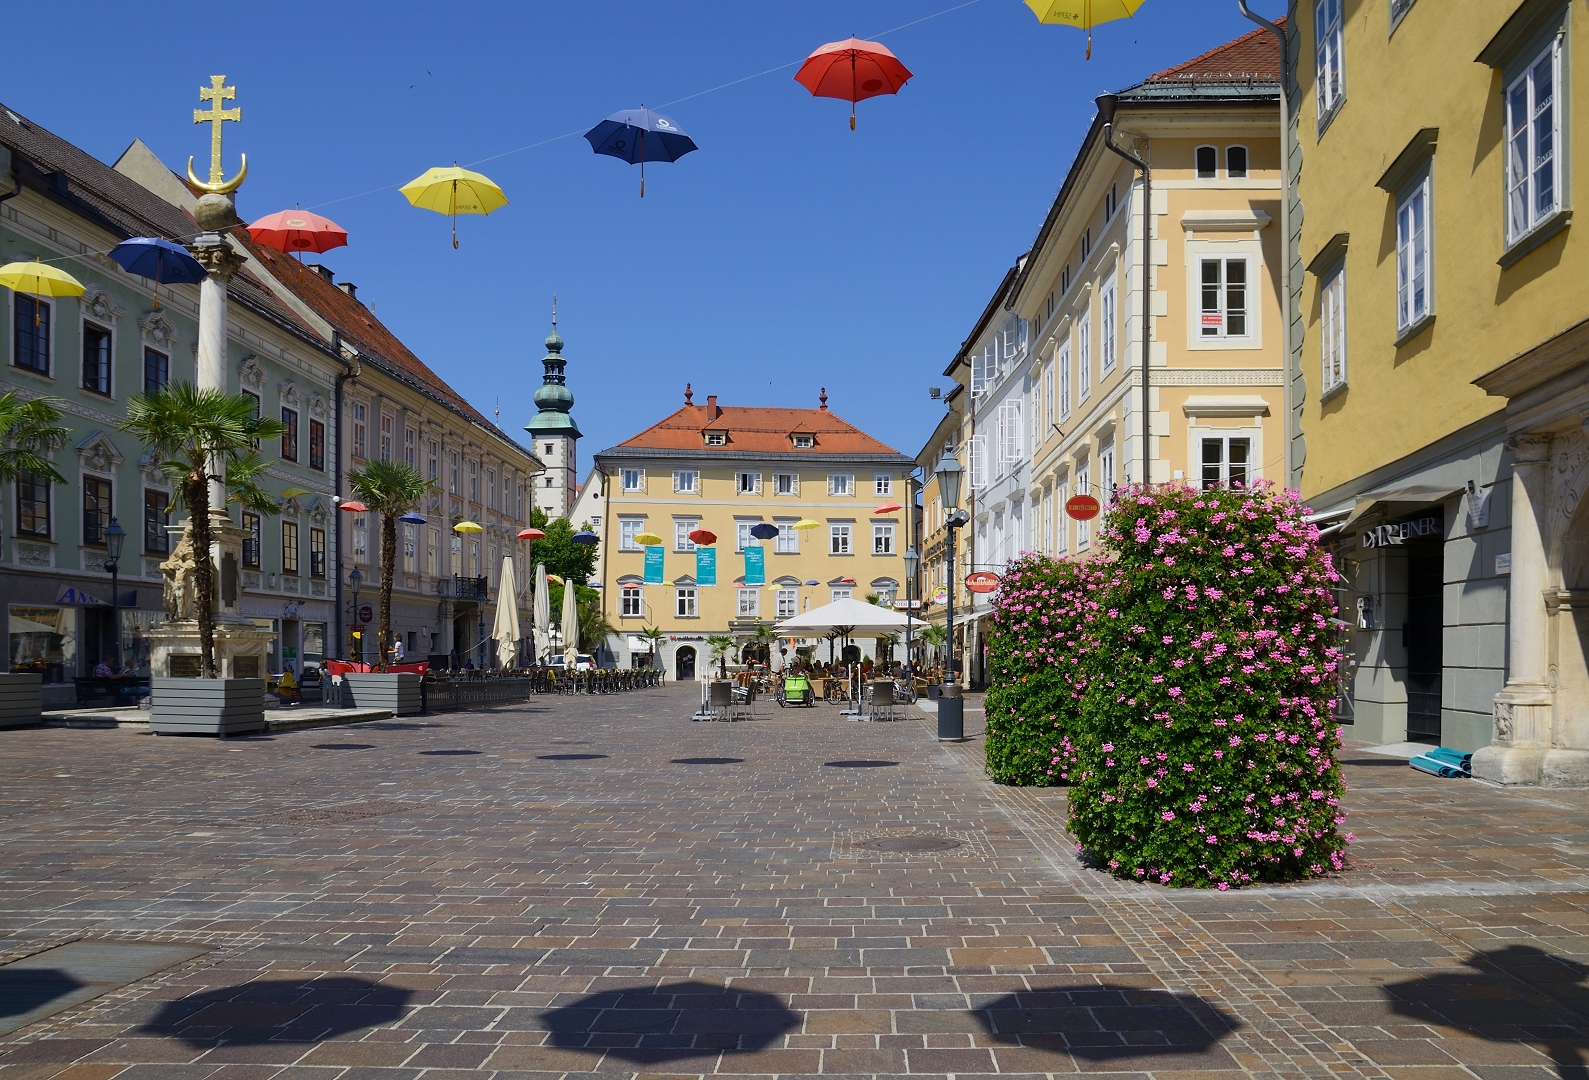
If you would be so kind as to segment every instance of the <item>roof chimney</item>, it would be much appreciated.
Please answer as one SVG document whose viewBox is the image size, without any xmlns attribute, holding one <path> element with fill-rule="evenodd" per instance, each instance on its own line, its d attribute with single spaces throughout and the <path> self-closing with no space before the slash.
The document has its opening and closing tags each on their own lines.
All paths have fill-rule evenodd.
<svg viewBox="0 0 1589 1080">
<path fill-rule="evenodd" d="M 357 286 L 353 283 L 349 282 L 340 282 L 337 286 L 351 298 L 356 299 Z"/>
<path fill-rule="evenodd" d="M 717 395 L 709 395 L 707 399 L 707 416 L 708 420 L 714 420 L 721 415 L 721 411 L 718 407 L 718 399 Z"/>
<path fill-rule="evenodd" d="M 334 276 L 331 269 L 321 264 L 308 264 L 308 268 L 320 275 L 326 282 L 334 284 Z"/>
<path fill-rule="evenodd" d="M 692 405 L 693 393 L 691 384 L 687 382 L 684 394 L 684 402 L 686 406 Z"/>
<path fill-rule="evenodd" d="M 819 397 L 820 406 L 820 410 L 827 411 L 827 397 L 825 387 L 822 387 Z"/>
</svg>

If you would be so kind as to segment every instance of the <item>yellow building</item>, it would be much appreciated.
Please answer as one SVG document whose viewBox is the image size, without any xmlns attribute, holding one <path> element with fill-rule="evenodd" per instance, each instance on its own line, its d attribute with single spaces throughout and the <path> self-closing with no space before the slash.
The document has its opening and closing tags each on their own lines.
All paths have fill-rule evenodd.
<svg viewBox="0 0 1589 1080">
<path fill-rule="evenodd" d="M 904 550 L 908 543 L 908 512 L 881 508 L 912 505 L 911 460 L 828 411 L 826 391 L 814 409 L 719 406 L 716 395 L 697 405 L 687 387 L 684 406 L 651 428 L 599 454 L 574 511 L 579 522 L 588 517 L 602 539 L 599 571 L 605 616 L 618 630 L 613 648 L 620 666 L 628 666 L 651 648 L 641 631 L 653 626 L 667 635 L 658 650 L 659 664 L 677 679 L 693 678 L 709 657 L 708 636 L 732 635 L 742 642 L 759 628 L 841 598 L 875 595 L 885 604 L 904 597 Z M 703 545 L 689 535 L 703 529 L 715 534 L 716 540 Z M 764 540 L 751 533 L 758 524 L 777 531 Z M 875 653 L 874 641 L 856 641 L 866 656 Z M 647 533 L 662 539 L 660 544 L 642 542 Z M 795 529 L 801 521 L 816 522 L 812 528 Z M 816 652 L 826 660 L 825 642 Z"/>
<path fill-rule="evenodd" d="M 1589 308 L 1582 289 L 1589 253 L 1572 231 L 1572 177 L 1589 144 L 1572 138 L 1578 99 L 1588 85 L 1568 62 L 1574 37 L 1589 30 L 1584 7 L 1561 0 L 1370 0 L 1354 5 L 1322 0 L 1294 11 L 1301 173 L 1304 347 L 1306 457 L 1301 482 L 1345 574 L 1341 598 L 1354 664 L 1345 688 L 1344 716 L 1360 738 L 1391 743 L 1410 737 L 1476 751 L 1475 772 L 1505 782 L 1589 783 L 1589 671 L 1579 630 L 1589 577 L 1589 523 L 1578 507 L 1589 473 L 1584 417 L 1589 414 Z"/>
</svg>

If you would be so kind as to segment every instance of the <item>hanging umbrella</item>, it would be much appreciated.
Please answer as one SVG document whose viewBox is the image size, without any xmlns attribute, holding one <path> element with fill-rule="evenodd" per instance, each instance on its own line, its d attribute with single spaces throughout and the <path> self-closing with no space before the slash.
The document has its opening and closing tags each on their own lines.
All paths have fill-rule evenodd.
<svg viewBox="0 0 1589 1080">
<path fill-rule="evenodd" d="M 1133 16 L 1144 0 L 1023 0 L 1043 24 L 1067 25 L 1086 30 L 1088 35 L 1086 59 L 1090 60 L 1093 27 L 1097 24 Z"/>
<path fill-rule="evenodd" d="M 821 523 L 811 519 L 801 519 L 792 526 L 793 529 L 799 531 L 807 531 L 813 529 L 821 528 Z"/>
<path fill-rule="evenodd" d="M 886 515 L 896 513 L 902 509 L 902 505 L 895 503 L 889 502 L 878 506 L 874 509 L 874 514 L 879 515 Z"/>
<path fill-rule="evenodd" d="M 778 526 L 766 522 L 762 522 L 755 525 L 749 530 L 752 537 L 763 540 L 772 539 L 778 536 L 779 532 Z"/>
<path fill-rule="evenodd" d="M 717 535 L 709 530 L 703 529 L 697 529 L 691 531 L 688 535 L 689 539 L 694 543 L 700 546 L 709 546 L 713 544 L 718 540 Z"/>
<path fill-rule="evenodd" d="M 172 241 L 154 237 L 134 237 L 120 243 L 108 253 L 110 258 L 128 272 L 155 281 L 157 285 L 176 283 L 196 284 L 204 281 L 208 273 L 204 266 L 185 249 Z M 152 299 L 155 309 L 159 308 L 158 287 Z"/>
<path fill-rule="evenodd" d="M 587 530 L 582 530 L 573 534 L 571 538 L 572 542 L 587 546 L 594 545 L 599 543 L 599 537 L 594 532 Z"/>
<path fill-rule="evenodd" d="M 312 494 L 311 490 L 301 487 L 289 487 L 280 492 L 281 498 L 294 498 Z"/>
<path fill-rule="evenodd" d="M 546 534 L 542 530 L 531 527 L 519 531 L 517 534 L 518 539 L 531 541 L 544 538 Z"/>
<path fill-rule="evenodd" d="M 347 245 L 347 232 L 328 219 L 307 211 L 295 209 L 274 213 L 248 225 L 248 232 L 255 242 L 288 254 L 309 251 L 319 253 Z"/>
<path fill-rule="evenodd" d="M 809 55 L 793 78 L 815 95 L 852 101 L 851 131 L 856 127 L 854 105 L 860 100 L 883 94 L 895 94 L 912 77 L 912 73 L 882 44 L 853 38 L 825 44 Z"/>
<path fill-rule="evenodd" d="M 399 189 L 412 205 L 450 216 L 453 223 L 453 246 L 457 250 L 456 220 L 458 213 L 486 215 L 508 204 L 505 194 L 494 182 L 481 174 L 454 166 L 448 168 L 434 168 Z"/>
<path fill-rule="evenodd" d="M 535 571 L 535 582 L 533 602 L 533 626 L 534 638 L 543 655 L 548 642 L 551 628 L 548 576 L 543 563 L 537 563 Z"/>
<path fill-rule="evenodd" d="M 497 609 L 492 636 L 496 641 L 499 667 L 512 667 L 516 659 L 520 630 L 517 607 L 515 581 L 512 558 L 504 557 L 497 594 Z"/>
<path fill-rule="evenodd" d="M 37 259 L 30 262 L 12 262 L 0 267 L 0 285 L 13 291 L 41 297 L 68 297 L 81 296 L 86 288 L 69 274 Z"/>
<path fill-rule="evenodd" d="M 641 546 L 654 546 L 663 544 L 663 538 L 656 534 L 648 532 L 643 532 L 636 535 L 633 539 L 635 543 Z"/>
<path fill-rule="evenodd" d="M 369 511 L 366 504 L 357 500 L 345 500 L 340 505 L 341 511 L 361 513 Z"/>
<path fill-rule="evenodd" d="M 461 534 L 478 534 L 484 531 L 483 526 L 470 520 L 466 520 L 456 523 L 453 527 L 453 532 Z"/>
<path fill-rule="evenodd" d="M 398 521 L 408 524 L 426 524 L 428 521 L 416 512 L 411 511 L 400 516 Z"/>
<path fill-rule="evenodd" d="M 575 657 L 579 649 L 579 623 L 576 587 L 572 582 L 567 582 L 564 586 L 561 620 L 561 631 L 565 666 L 572 669 Z"/>
<path fill-rule="evenodd" d="M 673 162 L 698 148 L 691 138 L 670 118 L 650 111 L 643 107 L 637 110 L 625 110 L 612 114 L 585 134 L 595 153 L 614 157 L 632 164 L 639 163 L 641 167 L 640 196 L 644 196 L 644 165 L 647 160 Z"/>
</svg>

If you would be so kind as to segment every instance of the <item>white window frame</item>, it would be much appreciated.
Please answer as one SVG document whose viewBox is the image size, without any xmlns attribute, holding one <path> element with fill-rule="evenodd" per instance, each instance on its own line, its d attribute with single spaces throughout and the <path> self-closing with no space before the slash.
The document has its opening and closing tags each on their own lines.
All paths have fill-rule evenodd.
<svg viewBox="0 0 1589 1080">
<path fill-rule="evenodd" d="M 970 484 L 973 491 L 985 490 L 989 483 L 989 461 L 986 446 L 987 438 L 985 434 L 972 435 L 968 440 L 967 449 L 970 478 Z"/>
<path fill-rule="evenodd" d="M 835 602 L 842 600 L 853 599 L 854 595 L 854 588 L 849 586 L 836 586 L 830 588 L 830 602 Z"/>
<path fill-rule="evenodd" d="M 774 521 L 779 529 L 779 534 L 774 540 L 774 553 L 779 554 L 799 554 L 799 532 L 793 528 L 796 519 Z"/>
<path fill-rule="evenodd" d="M 1053 489 L 1045 487 L 1042 492 L 1041 499 L 1041 508 L 1042 550 L 1045 555 L 1052 557 L 1054 553 L 1053 538 Z"/>
<path fill-rule="evenodd" d="M 1315 0 L 1314 8 L 1316 52 L 1317 116 L 1321 127 L 1326 124 L 1345 97 L 1345 87 L 1343 53 L 1343 0 Z"/>
<path fill-rule="evenodd" d="M 736 618 L 760 618 L 760 588 L 742 586 L 736 588 Z"/>
<path fill-rule="evenodd" d="M 1508 243 L 1514 245 L 1563 207 L 1563 142 L 1561 78 L 1561 40 L 1558 36 L 1544 49 L 1540 51 L 1507 87 L 1505 101 L 1506 164 L 1505 181 L 1506 216 Z M 1549 120 L 1550 157 L 1543 170 L 1539 159 L 1539 122 L 1542 107 L 1538 99 L 1538 75 L 1542 67 L 1550 72 Z M 1550 181 L 1552 197 L 1546 206 L 1538 205 L 1542 175 Z M 1519 91 L 1525 116 L 1517 116 Z"/>
<path fill-rule="evenodd" d="M 892 495 L 892 473 L 874 473 L 874 497 L 887 497 Z"/>
<path fill-rule="evenodd" d="M 673 492 L 681 494 L 700 494 L 700 470 L 686 469 L 673 470 Z"/>
<path fill-rule="evenodd" d="M 1323 283 L 1320 289 L 1321 321 L 1321 333 L 1322 394 L 1328 394 L 1348 384 L 1348 368 L 1345 293 L 1345 269 L 1343 261 Z"/>
<path fill-rule="evenodd" d="M 761 475 L 760 471 L 740 470 L 735 473 L 735 493 L 739 496 L 757 496 L 761 494 Z"/>
<path fill-rule="evenodd" d="M 1199 180 L 1210 180 L 1217 179 L 1219 175 L 1219 148 L 1210 144 L 1201 144 L 1194 149 L 1194 177 Z M 1200 154 L 1206 150 L 1213 161 L 1213 168 L 1205 175 L 1200 166 L 1198 159 Z"/>
<path fill-rule="evenodd" d="M 1063 422 L 1069 418 L 1071 411 L 1072 367 L 1072 351 L 1068 339 L 1059 346 L 1057 363 L 1058 367 L 1057 377 L 1059 385 L 1059 420 Z"/>
<path fill-rule="evenodd" d="M 696 586 L 678 586 L 675 590 L 675 598 L 676 602 L 675 611 L 677 618 L 698 618 L 698 598 Z"/>
<path fill-rule="evenodd" d="M 1090 397 L 1091 387 L 1091 321 L 1090 310 L 1080 316 L 1077 326 L 1077 364 L 1079 375 L 1079 400 L 1084 402 Z"/>
<path fill-rule="evenodd" d="M 625 493 L 644 493 L 645 487 L 646 474 L 644 468 L 626 467 L 620 470 L 621 491 Z"/>
<path fill-rule="evenodd" d="M 855 490 L 854 475 L 849 473 L 831 473 L 828 477 L 828 496 L 833 497 L 853 497 Z"/>
<path fill-rule="evenodd" d="M 619 545 L 619 550 L 637 552 L 645 549 L 635 541 L 634 537 L 645 531 L 645 521 L 643 517 L 638 517 L 619 515 L 620 532 Z"/>
<path fill-rule="evenodd" d="M 1068 502 L 1070 489 L 1068 477 L 1058 482 L 1055 487 L 1055 539 L 1056 543 L 1055 556 L 1062 557 L 1068 553 L 1069 517 L 1064 505 Z"/>
<path fill-rule="evenodd" d="M 644 618 L 644 590 L 640 583 L 632 582 L 620 583 L 620 618 Z"/>
<path fill-rule="evenodd" d="M 687 553 L 694 552 L 697 548 L 695 542 L 689 538 L 688 533 L 700 528 L 700 519 L 694 518 L 674 518 L 674 524 L 675 538 L 674 551 Z"/>
<path fill-rule="evenodd" d="M 1115 485 L 1115 447 L 1113 441 L 1109 441 L 1101 446 L 1098 453 L 1098 468 L 1100 493 L 1099 498 L 1100 502 L 1106 505 L 1111 502 Z"/>
<path fill-rule="evenodd" d="M 1218 486 L 1227 487 L 1231 484 L 1231 443 L 1242 442 L 1246 444 L 1245 478 L 1242 482 L 1245 488 L 1251 488 L 1258 477 L 1257 460 L 1258 442 L 1253 433 L 1246 431 L 1227 432 L 1202 430 L 1193 433 L 1193 445 L 1196 455 L 1193 460 L 1196 470 L 1196 486 L 1205 489 L 1211 485 L 1206 473 L 1207 463 L 1203 453 L 1207 444 L 1219 444 L 1218 480 L 1213 482 Z"/>
<path fill-rule="evenodd" d="M 895 525 L 891 523 L 874 523 L 872 528 L 873 536 L 872 554 L 890 556 L 895 555 Z"/>
<path fill-rule="evenodd" d="M 1076 485 L 1078 494 L 1096 494 L 1090 490 L 1090 468 L 1088 463 L 1082 462 L 1076 466 Z M 1089 522 L 1084 520 L 1077 520 L 1076 527 L 1076 550 L 1080 552 L 1088 549 L 1090 537 Z"/>
<path fill-rule="evenodd" d="M 1100 348 L 1101 378 L 1114 370 L 1117 360 L 1116 308 L 1116 284 L 1112 272 L 1100 291 Z"/>
<path fill-rule="evenodd" d="M 1251 152 L 1249 147 L 1243 144 L 1231 144 L 1224 148 L 1223 166 L 1227 179 L 1250 179 L 1252 169 Z M 1230 161 L 1232 152 L 1237 150 L 1241 151 L 1245 159 L 1244 168 L 1239 175 L 1232 171 Z"/>
<path fill-rule="evenodd" d="M 1203 342 L 1243 342 L 1252 340 L 1255 335 L 1253 304 L 1254 290 L 1253 259 L 1245 253 L 1204 253 L 1196 256 L 1194 286 L 1198 300 L 1196 311 L 1197 331 L 1196 339 Z M 1239 309 L 1243 328 L 1240 333 L 1230 333 L 1231 305 L 1233 289 L 1229 279 L 1229 269 L 1233 264 L 1242 266 L 1244 278 L 1240 288 L 1243 306 Z M 1209 309 L 1204 272 L 1208 265 L 1218 266 L 1219 276 L 1215 288 L 1216 307 Z"/>
<path fill-rule="evenodd" d="M 795 472 L 780 472 L 775 474 L 774 495 L 781 497 L 799 497 L 799 474 Z"/>
<path fill-rule="evenodd" d="M 1397 238 L 1396 267 L 1397 296 L 1396 301 L 1398 334 L 1403 334 L 1427 320 L 1434 312 L 1432 241 L 1432 174 L 1428 171 L 1398 202 L 1396 209 Z"/>
<path fill-rule="evenodd" d="M 798 612 L 798 589 L 791 587 L 781 587 L 776 590 L 775 601 L 776 618 L 780 620 L 794 617 Z"/>
<path fill-rule="evenodd" d="M 704 440 L 705 445 L 712 446 L 726 446 L 727 440 L 727 431 L 705 431 Z"/>
<path fill-rule="evenodd" d="M 830 523 L 830 536 L 829 555 L 853 555 L 853 523 Z"/>
<path fill-rule="evenodd" d="M 760 542 L 754 537 L 750 535 L 750 529 L 760 522 L 756 520 L 735 520 L 735 553 L 744 552 L 748 547 L 760 546 Z"/>
<path fill-rule="evenodd" d="M 1024 460 L 1023 403 L 1019 397 L 1011 397 L 1000 403 L 998 411 L 999 459 L 1001 465 L 1017 466 Z"/>
</svg>

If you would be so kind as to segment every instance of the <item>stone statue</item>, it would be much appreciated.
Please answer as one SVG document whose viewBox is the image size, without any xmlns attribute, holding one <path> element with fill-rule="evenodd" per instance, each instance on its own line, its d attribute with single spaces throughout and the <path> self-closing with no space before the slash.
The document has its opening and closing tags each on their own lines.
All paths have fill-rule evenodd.
<svg viewBox="0 0 1589 1080">
<path fill-rule="evenodd" d="M 190 531 L 184 530 L 176 547 L 167 560 L 159 564 L 163 577 L 163 603 L 168 616 L 174 620 L 187 620 L 193 617 L 195 557 Z"/>
</svg>

